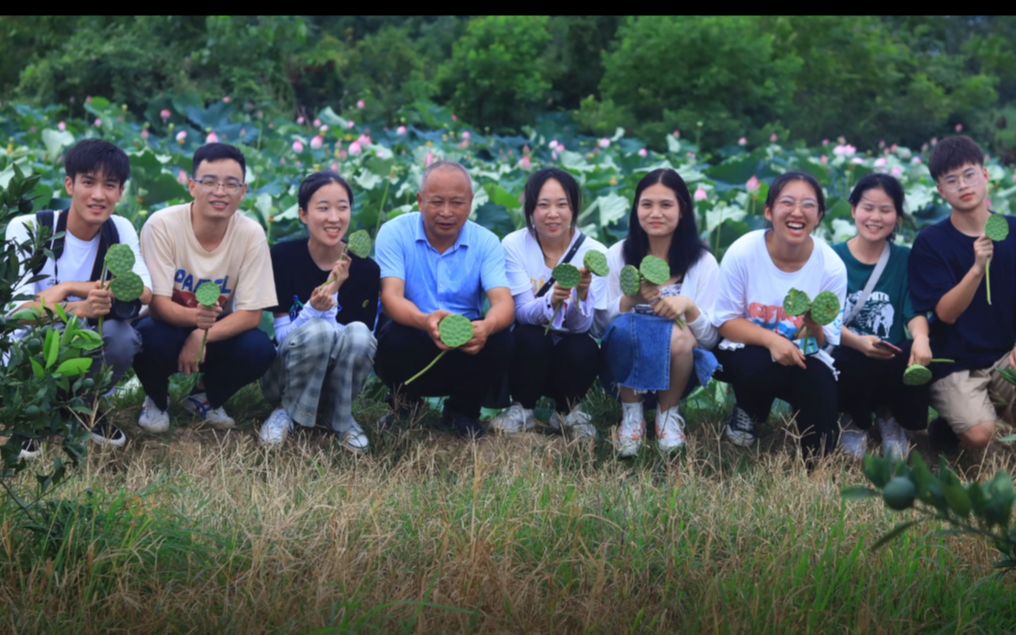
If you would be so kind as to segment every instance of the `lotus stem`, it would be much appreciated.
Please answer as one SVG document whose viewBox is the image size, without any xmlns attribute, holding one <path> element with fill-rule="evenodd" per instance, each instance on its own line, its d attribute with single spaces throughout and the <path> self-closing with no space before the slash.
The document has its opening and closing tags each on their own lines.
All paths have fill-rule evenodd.
<svg viewBox="0 0 1016 635">
<path fill-rule="evenodd" d="M 404 382 L 404 385 L 408 385 L 410 384 L 424 374 L 434 366 L 449 350 L 444 350 L 439 353 L 429 364 L 420 371 Z"/>
<path fill-rule="evenodd" d="M 987 296 L 987 302 L 989 306 L 992 304 L 991 297 L 990 269 L 991 258 L 988 258 L 986 262 L 985 269 L 986 286 Z"/>
</svg>

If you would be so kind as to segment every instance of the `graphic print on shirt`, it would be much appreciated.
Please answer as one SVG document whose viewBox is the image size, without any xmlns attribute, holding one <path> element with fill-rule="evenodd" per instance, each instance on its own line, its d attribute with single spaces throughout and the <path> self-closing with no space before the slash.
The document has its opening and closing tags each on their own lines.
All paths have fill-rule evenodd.
<svg viewBox="0 0 1016 635">
<path fill-rule="evenodd" d="M 193 308 L 199 306 L 194 292 L 203 282 L 213 282 L 220 286 L 222 293 L 219 298 L 219 305 L 225 307 L 234 290 L 229 286 L 229 276 L 213 280 L 206 278 L 197 278 L 182 268 L 177 270 L 174 276 L 174 287 L 172 295 L 173 301 L 188 308 Z"/>
<path fill-rule="evenodd" d="M 888 338 L 894 321 L 895 311 L 891 303 L 889 295 L 882 291 L 873 291 L 864 306 L 853 320 L 850 326 L 857 334 L 872 335 L 882 338 Z M 850 312 L 861 296 L 861 289 L 848 295 L 846 303 L 846 312 Z"/>
<path fill-rule="evenodd" d="M 775 306 L 756 303 L 750 303 L 747 312 L 747 316 L 750 321 L 768 330 L 772 330 L 789 339 L 795 339 L 804 320 L 803 316 L 789 316 L 782 306 Z"/>
</svg>

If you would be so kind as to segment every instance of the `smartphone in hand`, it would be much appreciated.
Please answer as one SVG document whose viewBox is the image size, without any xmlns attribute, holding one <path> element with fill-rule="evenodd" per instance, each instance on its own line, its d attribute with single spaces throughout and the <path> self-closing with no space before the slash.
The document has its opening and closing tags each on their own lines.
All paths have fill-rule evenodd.
<svg viewBox="0 0 1016 635">
<path fill-rule="evenodd" d="M 889 342 L 881 339 L 874 345 L 885 350 L 887 350 L 895 354 L 898 354 L 904 352 L 900 348 Z"/>
</svg>

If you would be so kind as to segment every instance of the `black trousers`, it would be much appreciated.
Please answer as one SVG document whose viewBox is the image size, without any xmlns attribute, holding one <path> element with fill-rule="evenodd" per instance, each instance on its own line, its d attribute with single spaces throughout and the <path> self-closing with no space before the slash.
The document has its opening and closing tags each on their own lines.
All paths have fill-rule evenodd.
<svg viewBox="0 0 1016 635">
<path fill-rule="evenodd" d="M 504 330 L 489 337 L 483 349 L 476 355 L 467 354 L 459 350 L 450 351 L 428 372 L 408 386 L 402 384 L 427 365 L 441 352 L 426 333 L 420 330 L 389 321 L 381 328 L 375 360 L 375 372 L 392 392 L 413 402 L 424 396 L 447 396 L 446 409 L 461 415 L 478 418 L 484 398 L 496 387 L 507 371 L 511 357 L 512 339 L 510 330 Z"/>
<path fill-rule="evenodd" d="M 878 360 L 867 357 L 857 350 L 843 346 L 836 346 L 833 354 L 840 374 L 838 382 L 840 410 L 850 415 L 855 423 L 864 430 L 870 427 L 873 413 L 880 408 L 888 409 L 901 426 L 910 430 L 921 430 L 927 426 L 928 411 L 930 395 L 929 384 L 921 386 L 908 386 L 903 384 L 902 377 L 911 351 L 911 342 L 907 341 L 902 347 L 904 351 L 887 360 Z"/>
<path fill-rule="evenodd" d="M 543 394 L 553 399 L 558 412 L 567 413 L 573 405 L 582 399 L 598 375 L 600 368 L 600 350 L 595 340 L 587 334 L 565 334 L 545 333 L 545 327 L 517 323 L 513 331 L 514 349 L 509 375 L 509 383 L 513 399 L 526 408 L 532 409 Z"/>
<path fill-rule="evenodd" d="M 761 422 L 767 420 L 774 399 L 779 398 L 788 402 L 797 412 L 796 423 L 801 435 L 801 443 L 806 457 L 813 457 L 823 453 L 828 454 L 834 450 L 838 439 L 837 408 L 837 382 L 831 370 L 821 361 L 812 356 L 806 358 L 807 370 L 796 366 L 785 366 L 773 361 L 767 348 L 749 345 L 734 351 L 716 350 L 717 357 L 723 367 L 721 379 L 731 384 L 735 394 L 737 405 L 747 412 L 754 421 Z"/>
</svg>

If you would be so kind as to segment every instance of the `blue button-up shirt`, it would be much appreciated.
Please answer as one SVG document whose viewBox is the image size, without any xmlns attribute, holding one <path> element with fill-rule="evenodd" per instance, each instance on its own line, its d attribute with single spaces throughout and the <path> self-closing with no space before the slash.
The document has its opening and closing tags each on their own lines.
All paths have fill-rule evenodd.
<svg viewBox="0 0 1016 635">
<path fill-rule="evenodd" d="M 505 267 L 504 252 L 499 240 L 491 231 L 471 221 L 467 221 L 452 248 L 441 254 L 428 242 L 421 212 L 403 214 L 385 223 L 377 234 L 375 249 L 375 261 L 379 264 L 381 279 L 390 277 L 402 279 L 405 283 L 405 297 L 426 314 L 442 309 L 463 315 L 473 320 L 482 318 L 486 292 L 499 287 L 509 288 Z"/>
</svg>

